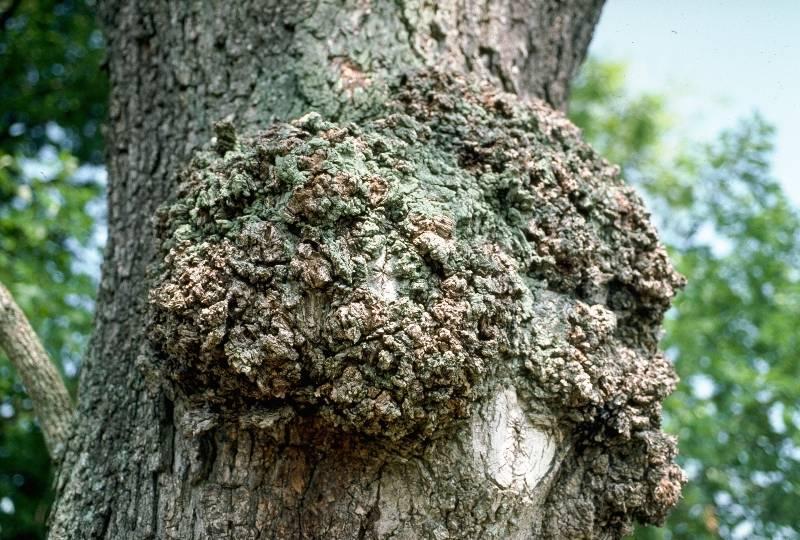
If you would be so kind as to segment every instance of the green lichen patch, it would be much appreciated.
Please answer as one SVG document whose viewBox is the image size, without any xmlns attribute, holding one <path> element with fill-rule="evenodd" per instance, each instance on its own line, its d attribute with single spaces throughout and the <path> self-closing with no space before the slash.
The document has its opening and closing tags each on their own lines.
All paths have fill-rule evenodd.
<svg viewBox="0 0 800 540">
<path fill-rule="evenodd" d="M 329 427 L 381 440 L 424 442 L 470 414 L 471 407 L 502 379 L 511 382 L 540 409 L 544 406 L 575 438 L 573 462 L 587 474 L 582 481 L 558 483 L 562 491 L 584 486 L 577 497 L 600 510 L 609 473 L 633 495 L 622 501 L 648 519 L 661 517 L 680 491 L 680 472 L 672 463 L 674 443 L 659 433 L 660 402 L 676 383 L 673 371 L 656 349 L 660 322 L 681 279 L 673 270 L 637 195 L 618 178 L 618 170 L 596 155 L 560 113 L 448 75 L 426 73 L 400 80 L 382 111 L 358 125 L 332 123 L 314 113 L 245 137 L 222 125 L 214 150 L 199 153 L 181 175 L 178 197 L 157 214 L 161 259 L 150 294 L 151 318 L 149 334 L 164 373 L 184 393 L 231 410 L 291 406 L 300 416 L 312 416 Z M 580 449 L 589 440 L 608 463 L 595 471 Z"/>
<path fill-rule="evenodd" d="M 290 124 L 279 125 L 231 147 L 216 145 L 216 153 L 199 154 L 184 174 L 178 200 L 158 214 L 164 260 L 150 299 L 154 315 L 150 331 L 153 342 L 165 353 L 168 374 L 189 394 L 200 393 L 208 400 L 227 404 L 287 401 L 306 414 L 316 414 L 347 430 L 393 439 L 414 435 L 426 437 L 469 413 L 469 405 L 482 394 L 484 377 L 507 351 L 508 331 L 526 289 L 513 259 L 487 237 L 466 237 L 456 228 L 458 216 L 450 207 L 462 197 L 461 173 L 452 157 L 419 138 L 432 139 L 431 129 L 399 111 L 363 127 L 333 125 L 312 113 Z M 476 199 L 463 206 L 469 212 L 491 213 L 491 204 Z M 429 168 L 451 172 L 438 183 Z"/>
</svg>

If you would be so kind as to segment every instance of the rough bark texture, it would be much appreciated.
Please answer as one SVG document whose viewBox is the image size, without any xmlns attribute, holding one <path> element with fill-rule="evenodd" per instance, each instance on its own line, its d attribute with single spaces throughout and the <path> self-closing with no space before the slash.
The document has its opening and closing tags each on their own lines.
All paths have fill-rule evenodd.
<svg viewBox="0 0 800 540">
<path fill-rule="evenodd" d="M 657 354 L 657 336 L 662 315 L 681 280 L 672 269 L 637 196 L 618 179 L 616 169 L 590 151 L 562 115 L 538 104 L 526 105 L 489 87 L 478 88 L 450 75 L 427 73 L 404 79 L 374 119 L 343 125 L 325 121 L 316 112 L 238 141 L 229 127 L 219 131 L 215 150 L 198 154 L 184 174 L 177 200 L 159 210 L 161 257 L 151 294 L 152 379 L 171 382 L 171 398 L 202 414 L 203 422 L 280 417 L 278 425 L 265 428 L 284 445 L 292 433 L 302 433 L 319 453 L 338 452 L 342 439 L 372 450 L 377 464 L 403 460 L 424 463 L 438 480 L 425 488 L 458 502 L 446 515 L 428 505 L 429 495 L 404 501 L 415 511 L 397 512 L 398 495 L 381 489 L 401 479 L 381 475 L 374 498 L 356 500 L 376 517 L 372 530 L 401 537 L 434 535 L 435 529 L 418 522 L 412 514 L 420 512 L 444 531 L 470 537 L 580 537 L 620 533 L 631 519 L 659 520 L 677 500 L 682 474 L 672 462 L 675 443 L 659 432 L 660 403 L 676 382 L 670 364 Z M 496 502 L 503 501 L 504 518 L 488 519 Z M 303 510 L 328 511 L 328 503 L 315 503 Z M 446 446 L 453 437 L 463 444 Z"/>
<path fill-rule="evenodd" d="M 671 464 L 672 443 L 657 432 L 658 402 L 673 382 L 667 365 L 655 352 L 655 332 L 674 281 L 636 200 L 558 117 L 475 89 L 461 118 L 430 124 L 446 105 L 414 109 L 434 94 L 467 93 L 467 87 L 440 81 L 440 88 L 390 90 L 400 71 L 432 65 L 477 74 L 505 89 L 563 107 L 569 80 L 583 57 L 602 1 L 378 2 L 104 3 L 112 85 L 109 130 L 109 242 L 98 304 L 97 329 L 81 378 L 78 424 L 59 475 L 52 538 L 501 538 L 618 536 L 631 518 L 658 520 L 675 497 L 679 474 Z M 418 201 L 451 188 L 424 183 L 417 173 L 438 163 L 451 167 L 475 216 L 454 215 L 456 207 L 423 203 L 418 221 L 402 213 L 380 222 L 422 274 L 408 277 L 364 246 L 363 261 L 351 259 L 353 279 L 366 285 L 361 300 L 332 289 L 348 265 L 335 257 L 333 231 L 354 239 L 358 230 L 336 222 L 313 202 L 321 194 L 360 219 L 381 214 L 383 185 L 372 186 L 356 173 L 338 183 L 335 174 L 314 185 L 318 166 L 350 139 L 346 166 L 363 166 L 385 181 L 387 201 L 411 177 L 418 179 Z M 391 311 L 387 296 L 433 293 L 410 317 L 436 336 L 404 328 L 399 345 L 359 346 L 372 331 L 368 302 Z M 181 286 L 197 278 L 201 298 L 209 292 L 208 276 L 177 278 L 181 266 L 215 264 L 187 247 L 209 241 L 208 232 L 219 249 L 219 300 L 201 310 Z M 227 131 L 219 131 L 217 152 L 232 155 L 194 163 L 222 180 L 190 180 L 179 191 L 178 171 L 209 138 L 212 122 L 225 118 L 245 134 L 240 148 Z M 297 320 L 313 301 L 300 295 L 293 309 L 279 281 L 299 292 L 323 288 L 320 299 L 348 310 L 332 311 L 297 345 Z M 377 161 L 382 144 L 408 144 L 410 171 L 387 174 L 397 163 Z M 238 152 L 258 153 L 259 144 L 272 146 L 264 163 L 241 165 L 246 188 L 231 176 Z M 230 196 L 233 233 L 215 220 L 208 230 L 191 229 L 209 217 L 181 204 L 215 214 Z M 397 369 L 406 362 L 420 387 L 404 390 L 379 371 Z M 485 319 L 456 311 L 462 294 L 484 295 Z M 451 241 L 474 277 L 485 263 L 484 282 L 448 271 Z M 224 323 L 228 294 L 242 301 L 241 323 Z M 536 338 L 535 356 L 502 350 L 515 340 Z M 156 309 L 151 329 L 155 352 L 144 337 L 149 286 Z M 402 92 L 394 107 L 411 125 L 394 125 L 382 102 Z M 519 156 L 545 146 L 552 151 L 544 165 Z M 263 216 L 282 205 L 296 216 L 269 223 Z M 420 347 L 454 354 L 438 366 Z M 273 123 L 304 116 L 303 120 L 254 137 Z M 263 183 L 285 163 L 281 187 Z M 461 338 L 459 325 L 477 331 L 477 342 Z M 172 271 L 157 261 L 175 247 Z M 386 263 L 394 268 L 382 277 L 366 275 Z M 496 142 L 479 130 L 495 122 Z M 163 245 L 154 236 L 153 215 L 161 225 Z M 526 314 L 519 327 L 502 318 Z M 463 130 L 448 141 L 446 125 Z M 349 127 L 348 121 L 374 122 L 368 127 Z M 423 162 L 427 143 L 436 159 Z M 215 372 L 214 361 L 234 367 Z M 531 121 L 529 129 L 508 119 Z M 520 185 L 507 183 L 519 171 Z M 267 201 L 255 209 L 255 194 Z M 173 211 L 156 210 L 169 201 Z"/>
</svg>

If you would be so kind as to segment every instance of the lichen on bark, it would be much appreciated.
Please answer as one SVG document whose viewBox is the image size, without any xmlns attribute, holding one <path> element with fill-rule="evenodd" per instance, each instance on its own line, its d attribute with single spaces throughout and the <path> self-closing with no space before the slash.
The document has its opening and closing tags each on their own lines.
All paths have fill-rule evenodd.
<svg viewBox="0 0 800 540">
<path fill-rule="evenodd" d="M 678 498 L 683 475 L 673 463 L 675 442 L 660 432 L 660 403 L 677 382 L 671 367 L 657 349 L 661 319 L 682 279 L 674 272 L 637 195 L 619 179 L 618 169 L 597 156 L 563 115 L 536 101 L 526 101 L 453 75 L 430 72 L 403 77 L 372 117 L 356 124 L 332 123 L 314 112 L 254 134 L 234 134 L 222 124 L 216 146 L 197 154 L 181 176 L 178 196 L 155 216 L 162 259 L 152 278 L 149 334 L 159 369 L 178 397 L 231 415 L 290 407 L 298 418 L 312 418 L 321 429 L 339 431 L 378 445 L 420 451 L 467 420 L 474 406 L 502 387 L 513 387 L 528 414 L 551 417 L 552 429 L 565 433 L 565 457 L 554 479 L 538 535 L 563 530 L 569 514 L 569 538 L 590 537 L 598 531 L 622 533 L 633 518 L 658 522 Z"/>
</svg>

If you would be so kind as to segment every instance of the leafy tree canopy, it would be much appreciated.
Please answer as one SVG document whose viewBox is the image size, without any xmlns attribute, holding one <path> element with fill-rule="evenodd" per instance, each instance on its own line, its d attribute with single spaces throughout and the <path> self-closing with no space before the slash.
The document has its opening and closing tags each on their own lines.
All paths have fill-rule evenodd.
<svg viewBox="0 0 800 540">
<path fill-rule="evenodd" d="M 99 70 L 104 54 L 104 43 L 94 17 L 94 0 L 9 0 L 0 14 L 0 97 L 0 147 L 11 153 L 34 154 L 53 139 L 83 161 L 102 162 L 102 140 L 100 128 L 105 116 L 108 87 L 107 79 Z"/>
<path fill-rule="evenodd" d="M 591 61 L 586 64 L 574 87 L 571 106 L 572 116 L 599 151 L 621 165 L 627 178 L 637 184 L 650 204 L 679 269 L 689 280 L 667 321 L 664 345 L 673 359 L 683 383 L 665 405 L 666 428 L 680 437 L 681 459 L 690 479 L 681 506 L 671 515 L 664 529 L 640 529 L 636 538 L 800 538 L 800 518 L 793 507 L 800 498 L 800 364 L 795 360 L 800 344 L 797 327 L 800 312 L 800 217 L 768 170 L 774 130 L 758 116 L 745 119 L 710 144 L 667 145 L 665 140 L 687 140 L 669 126 L 670 117 L 664 97 L 649 95 L 632 96 L 624 90 L 624 65 Z"/>
</svg>

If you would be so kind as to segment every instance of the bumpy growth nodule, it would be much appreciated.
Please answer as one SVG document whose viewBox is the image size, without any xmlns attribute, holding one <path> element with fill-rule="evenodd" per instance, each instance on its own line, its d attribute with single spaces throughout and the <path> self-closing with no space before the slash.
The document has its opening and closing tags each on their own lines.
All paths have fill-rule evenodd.
<svg viewBox="0 0 800 540">
<path fill-rule="evenodd" d="M 465 416 L 499 378 L 509 379 L 576 433 L 574 464 L 584 477 L 560 479 L 560 489 L 567 491 L 613 473 L 623 491 L 612 501 L 597 489 L 594 511 L 610 514 L 641 506 L 640 519 L 660 519 L 680 491 L 680 473 L 672 464 L 675 444 L 659 432 L 660 402 L 676 383 L 670 365 L 657 353 L 658 326 L 680 280 L 671 267 L 638 197 L 618 179 L 618 170 L 597 156 L 558 112 L 450 76 L 426 74 L 404 80 L 379 115 L 358 125 L 330 123 L 314 113 L 238 140 L 230 129 L 219 129 L 216 149 L 198 154 L 182 176 L 178 198 L 157 215 L 162 260 L 151 293 L 151 337 L 168 376 L 186 393 L 231 409 L 288 405 L 337 429 L 381 439 L 424 441 Z M 553 507 L 553 516 L 582 509 Z"/>
</svg>

